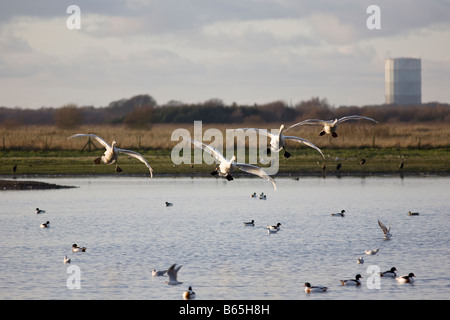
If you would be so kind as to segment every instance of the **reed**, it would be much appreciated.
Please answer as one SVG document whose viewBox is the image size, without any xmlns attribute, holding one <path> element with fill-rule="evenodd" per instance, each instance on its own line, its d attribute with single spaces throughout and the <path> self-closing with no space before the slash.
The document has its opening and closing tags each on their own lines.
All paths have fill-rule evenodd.
<svg viewBox="0 0 450 320">
<path fill-rule="evenodd" d="M 55 126 L 29 126 L 10 128 L 0 128 L 0 150 L 80 150 L 86 143 L 87 139 L 78 138 L 69 140 L 66 138 L 75 133 L 94 133 L 109 142 L 115 139 L 120 147 L 132 149 L 147 150 L 171 150 L 178 142 L 171 141 L 171 135 L 174 130 L 180 128 L 186 129 L 193 135 L 194 125 L 190 124 L 155 124 L 147 130 L 139 129 L 131 129 L 123 125 L 82 126 L 77 129 L 62 129 Z M 327 136 L 318 136 L 321 127 L 315 125 L 301 126 L 288 131 L 288 134 L 298 136 L 308 140 L 323 149 L 358 148 L 366 147 L 379 148 L 441 148 L 450 146 L 450 126 L 446 123 L 414 124 L 397 123 L 375 124 L 369 124 L 362 121 L 356 123 L 342 123 L 338 129 L 339 137 L 334 139 Z M 231 129 L 251 126 L 245 124 L 232 126 L 228 124 L 202 124 L 203 132 L 211 128 L 219 129 L 225 138 L 226 129 Z M 280 124 L 265 124 L 258 127 L 266 129 L 278 129 Z M 300 149 L 304 147 L 294 142 L 289 142 L 289 149 Z"/>
</svg>

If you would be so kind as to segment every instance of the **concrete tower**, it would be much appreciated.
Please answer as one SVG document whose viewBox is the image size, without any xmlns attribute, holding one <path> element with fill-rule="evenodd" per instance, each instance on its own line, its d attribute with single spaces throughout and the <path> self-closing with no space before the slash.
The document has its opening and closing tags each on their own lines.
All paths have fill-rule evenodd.
<svg viewBox="0 0 450 320">
<path fill-rule="evenodd" d="M 421 104 L 421 60 L 416 58 L 395 58 L 393 59 L 386 59 L 385 64 L 385 100 L 386 104 Z"/>
</svg>

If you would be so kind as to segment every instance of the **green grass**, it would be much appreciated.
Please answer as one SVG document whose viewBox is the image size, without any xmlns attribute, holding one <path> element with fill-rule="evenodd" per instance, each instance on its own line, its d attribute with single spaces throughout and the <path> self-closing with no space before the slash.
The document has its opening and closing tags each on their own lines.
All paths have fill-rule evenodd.
<svg viewBox="0 0 450 320">
<path fill-rule="evenodd" d="M 392 174 L 396 173 L 415 174 L 450 174 L 450 148 L 415 149 L 407 148 L 348 148 L 344 149 L 324 149 L 325 160 L 315 152 L 302 149 L 290 150 L 292 156 L 287 160 L 280 154 L 279 170 L 278 175 L 319 175 L 324 173 L 331 174 L 339 173 L 344 174 Z M 9 176 L 13 173 L 12 168 L 16 163 L 17 167 L 16 175 L 117 175 L 114 165 L 94 165 L 93 160 L 102 154 L 101 150 L 88 152 L 84 151 L 0 151 L 0 175 Z M 155 176 L 162 175 L 193 174 L 207 174 L 212 171 L 214 165 L 198 164 L 191 165 L 189 164 L 173 165 L 170 150 L 135 150 L 142 154 L 153 168 Z M 118 159 L 124 174 L 148 176 L 148 169 L 136 159 L 123 156 Z M 340 170 L 335 169 L 338 163 L 343 164 Z M 367 161 L 363 166 L 359 163 L 363 158 Z M 402 160 L 405 166 L 400 170 L 399 165 Z M 324 164 L 326 169 L 321 169 Z"/>
</svg>

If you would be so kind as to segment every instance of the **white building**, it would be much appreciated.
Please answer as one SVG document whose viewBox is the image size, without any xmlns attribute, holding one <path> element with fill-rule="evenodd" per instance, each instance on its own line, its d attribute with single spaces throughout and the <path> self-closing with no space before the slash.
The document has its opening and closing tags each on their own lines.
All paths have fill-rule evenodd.
<svg viewBox="0 0 450 320">
<path fill-rule="evenodd" d="M 385 100 L 386 104 L 421 104 L 421 60 L 416 58 L 395 58 L 393 59 L 386 59 L 385 64 Z"/>
</svg>

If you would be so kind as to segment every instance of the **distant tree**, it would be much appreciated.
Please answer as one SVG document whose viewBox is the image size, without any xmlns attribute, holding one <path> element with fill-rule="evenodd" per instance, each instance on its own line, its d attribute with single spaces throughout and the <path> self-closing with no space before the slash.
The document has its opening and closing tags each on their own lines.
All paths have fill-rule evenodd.
<svg viewBox="0 0 450 320">
<path fill-rule="evenodd" d="M 54 121 L 57 126 L 61 128 L 76 128 L 82 123 L 83 119 L 83 114 L 81 110 L 74 104 L 69 104 L 59 108 L 55 110 L 54 117 Z"/>
<path fill-rule="evenodd" d="M 140 129 L 150 128 L 151 124 L 153 118 L 154 110 L 153 106 L 141 106 L 143 107 L 138 107 L 134 109 L 128 114 L 126 116 L 124 120 L 124 123 L 129 127 Z"/>
</svg>

